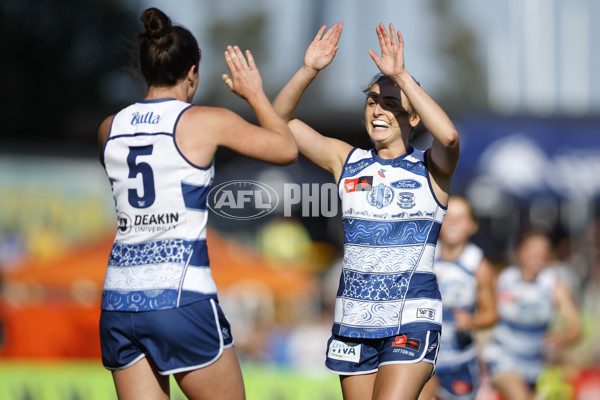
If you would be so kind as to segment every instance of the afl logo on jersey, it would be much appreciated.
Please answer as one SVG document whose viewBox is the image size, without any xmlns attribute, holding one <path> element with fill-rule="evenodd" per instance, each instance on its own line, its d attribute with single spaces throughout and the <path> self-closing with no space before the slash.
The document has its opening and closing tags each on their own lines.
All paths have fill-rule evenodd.
<svg viewBox="0 0 600 400">
<path fill-rule="evenodd" d="M 398 189 L 410 190 L 411 189 L 417 189 L 421 187 L 422 185 L 418 181 L 411 179 L 403 179 L 405 180 L 401 180 L 390 183 L 392 187 Z"/>
<path fill-rule="evenodd" d="M 245 220 L 259 218 L 265 216 L 275 210 L 278 204 L 278 196 L 274 189 L 264 183 L 248 180 L 237 180 L 222 183 L 216 186 L 209 192 L 208 199 L 208 207 L 215 213 L 223 217 L 231 219 Z"/>
<path fill-rule="evenodd" d="M 394 195 L 394 191 L 390 187 L 383 184 L 380 184 L 373 187 L 371 191 L 367 195 L 368 203 L 377 208 L 380 209 L 389 205 L 393 201 Z"/>
</svg>

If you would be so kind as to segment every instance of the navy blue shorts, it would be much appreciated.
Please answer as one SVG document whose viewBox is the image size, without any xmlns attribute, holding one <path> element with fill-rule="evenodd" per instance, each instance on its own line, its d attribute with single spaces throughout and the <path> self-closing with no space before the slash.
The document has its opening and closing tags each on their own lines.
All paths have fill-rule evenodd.
<svg viewBox="0 0 600 400">
<path fill-rule="evenodd" d="M 395 336 L 378 339 L 358 339 L 339 336 L 334 334 L 330 338 L 327 345 L 326 366 L 330 371 L 342 375 L 356 375 L 372 373 L 377 371 L 379 367 L 388 364 L 408 364 L 423 361 L 434 365 L 438 355 L 440 330 L 409 333 L 405 333 Z"/>
<path fill-rule="evenodd" d="M 233 340 L 228 322 L 215 299 L 206 299 L 178 308 L 141 312 L 102 311 L 100 321 L 100 334 L 103 366 L 110 370 L 120 370 L 128 367 L 145 357 L 149 357 L 156 365 L 160 374 L 165 375 L 197 369 L 210 365 L 220 357 L 224 349 L 233 346 Z"/>
<path fill-rule="evenodd" d="M 475 398 L 479 384 L 479 366 L 476 360 L 454 365 L 451 367 L 441 367 L 437 368 L 436 373 L 440 383 L 438 390 L 438 395 L 444 399 L 459 400 L 470 400 Z"/>
</svg>

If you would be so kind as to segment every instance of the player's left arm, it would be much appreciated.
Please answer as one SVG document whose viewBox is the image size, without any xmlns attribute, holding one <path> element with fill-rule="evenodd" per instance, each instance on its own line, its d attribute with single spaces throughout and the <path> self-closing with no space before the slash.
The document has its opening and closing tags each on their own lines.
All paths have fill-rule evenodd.
<svg viewBox="0 0 600 400">
<path fill-rule="evenodd" d="M 98 136 L 97 134 L 98 142 L 98 152 L 100 163 L 104 166 L 104 147 L 107 139 L 110 133 L 110 128 L 115 115 L 111 115 L 104 120 L 101 124 L 98 130 Z"/>
<path fill-rule="evenodd" d="M 477 288 L 477 310 L 473 317 L 472 324 L 474 329 L 481 329 L 488 328 L 494 325 L 498 318 L 497 308 L 496 304 L 495 287 L 496 274 L 493 265 L 485 258 L 483 258 L 476 272 Z"/>
<path fill-rule="evenodd" d="M 369 50 L 369 54 L 381 72 L 391 78 L 400 88 L 412 105 L 413 111 L 431 134 L 434 140 L 428 156 L 429 160 L 428 164 L 432 180 L 432 188 L 441 204 L 447 205 L 452 177 L 457 166 L 460 154 L 459 135 L 452 121 L 446 113 L 425 91 L 413 78 L 405 68 L 404 49 L 404 40 L 402 34 L 394 28 L 393 24 L 389 24 L 389 34 L 383 24 L 379 24 L 376 29 L 381 51 L 381 57 L 374 50 Z"/>
<path fill-rule="evenodd" d="M 568 286 L 561 282 L 558 282 L 554 289 L 553 295 L 563 330 L 562 328 L 560 332 L 550 333 L 546 339 L 548 343 L 556 347 L 572 344 L 580 339 L 582 333 L 580 312 L 571 291 Z"/>
<path fill-rule="evenodd" d="M 496 323 L 498 316 L 496 307 L 495 288 L 495 283 L 496 275 L 492 265 L 485 257 L 481 262 L 476 272 L 477 289 L 476 290 L 476 311 L 472 313 L 466 310 L 454 310 L 453 315 L 457 330 L 463 332 L 491 327 Z"/>
</svg>

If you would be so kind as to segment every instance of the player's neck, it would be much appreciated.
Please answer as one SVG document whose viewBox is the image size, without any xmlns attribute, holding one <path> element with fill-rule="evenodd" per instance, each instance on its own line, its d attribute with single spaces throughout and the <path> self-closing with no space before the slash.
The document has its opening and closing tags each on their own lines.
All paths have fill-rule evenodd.
<svg viewBox="0 0 600 400">
<path fill-rule="evenodd" d="M 145 98 L 147 100 L 163 99 L 167 98 L 171 98 L 187 102 L 187 93 L 185 89 L 186 88 L 178 84 L 173 86 L 153 86 L 149 87 L 148 92 Z"/>
<path fill-rule="evenodd" d="M 398 141 L 392 144 L 381 144 L 377 143 L 375 147 L 376 148 L 376 152 L 378 156 L 384 159 L 394 159 L 403 155 L 406 153 L 409 146 L 405 143 L 401 141 Z"/>
<path fill-rule="evenodd" d="M 458 259 L 466 247 L 467 243 L 462 242 L 452 245 L 448 244 L 442 243 L 440 251 L 440 255 L 442 260 L 452 261 Z"/>
</svg>

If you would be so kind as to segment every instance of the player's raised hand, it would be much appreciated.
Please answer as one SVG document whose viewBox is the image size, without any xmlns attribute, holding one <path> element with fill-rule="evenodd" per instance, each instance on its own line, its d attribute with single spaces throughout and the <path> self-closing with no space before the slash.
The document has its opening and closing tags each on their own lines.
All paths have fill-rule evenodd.
<svg viewBox="0 0 600 400">
<path fill-rule="evenodd" d="M 319 71 L 328 66 L 332 61 L 339 47 L 337 45 L 341 35 L 343 26 L 343 22 L 339 22 L 331 27 L 325 32 L 326 28 L 326 24 L 322 26 L 309 46 L 305 54 L 304 62 L 304 66 Z"/>
<path fill-rule="evenodd" d="M 228 46 L 225 52 L 225 60 L 231 76 L 223 73 L 222 78 L 229 89 L 242 98 L 246 99 L 253 94 L 263 92 L 262 79 L 256 65 L 251 52 L 246 49 L 246 57 L 242 52 L 238 46 Z"/>
<path fill-rule="evenodd" d="M 378 37 L 381 50 L 381 57 L 373 50 L 368 51 L 373 60 L 381 72 L 386 75 L 393 78 L 395 76 L 399 75 L 405 70 L 404 55 L 404 42 L 400 31 L 396 32 L 392 23 L 389 24 L 389 34 L 382 23 L 381 23 L 376 27 L 376 32 Z"/>
</svg>

